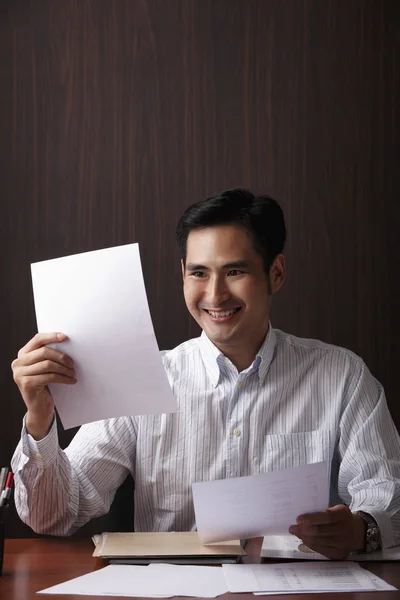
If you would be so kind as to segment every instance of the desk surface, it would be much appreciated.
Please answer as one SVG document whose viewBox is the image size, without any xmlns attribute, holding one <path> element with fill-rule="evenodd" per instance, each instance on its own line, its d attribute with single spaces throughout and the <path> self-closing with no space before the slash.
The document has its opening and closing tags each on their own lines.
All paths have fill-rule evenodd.
<svg viewBox="0 0 400 600">
<path fill-rule="evenodd" d="M 82 600 L 85 596 L 70 596 L 50 595 L 36 596 L 36 592 L 40 590 L 95 570 L 105 565 L 102 560 L 92 558 L 93 545 L 90 540 L 71 540 L 67 538 L 57 539 L 24 539 L 6 540 L 3 575 L 0 579 L 0 600 L 31 600 L 40 598 L 69 599 Z M 385 563 L 367 563 L 363 565 L 396 587 L 400 588 L 400 562 L 387 562 Z M 392 592 L 359 593 L 347 594 L 340 593 L 327 595 L 319 594 L 319 599 L 323 596 L 330 600 L 359 600 L 364 597 L 370 600 L 379 600 L 383 599 L 400 600 L 400 591 Z M 259 554 L 261 545 L 261 539 L 251 541 L 246 550 L 248 554 L 244 561 L 256 563 L 260 562 Z M 227 594 L 219 597 L 223 600 L 256 600 L 254 594 Z M 306 594 L 301 597 L 308 596 L 309 600 L 315 600 L 316 595 Z M 90 596 L 89 598 L 104 599 L 99 596 Z"/>
</svg>

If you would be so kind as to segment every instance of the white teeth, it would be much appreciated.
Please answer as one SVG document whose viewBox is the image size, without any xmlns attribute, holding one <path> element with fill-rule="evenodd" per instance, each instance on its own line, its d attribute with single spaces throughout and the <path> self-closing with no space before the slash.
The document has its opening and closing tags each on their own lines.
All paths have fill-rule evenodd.
<svg viewBox="0 0 400 600">
<path fill-rule="evenodd" d="M 209 314 L 215 318 L 222 317 L 226 317 L 231 315 L 235 313 L 236 311 L 236 309 L 232 309 L 234 310 L 226 311 L 217 311 L 219 312 L 208 310 Z"/>
</svg>

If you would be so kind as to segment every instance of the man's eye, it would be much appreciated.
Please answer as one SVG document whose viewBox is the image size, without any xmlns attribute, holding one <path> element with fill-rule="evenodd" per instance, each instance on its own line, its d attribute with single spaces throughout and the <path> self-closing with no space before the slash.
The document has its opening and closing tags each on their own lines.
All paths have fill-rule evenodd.
<svg viewBox="0 0 400 600">
<path fill-rule="evenodd" d="M 193 273 L 192 271 L 192 276 L 199 278 L 201 278 L 205 276 L 205 274 L 203 272 L 199 271 L 194 271 Z"/>
<path fill-rule="evenodd" d="M 236 276 L 244 273 L 243 272 L 243 271 L 236 269 L 232 269 L 226 274 L 229 276 Z"/>
</svg>

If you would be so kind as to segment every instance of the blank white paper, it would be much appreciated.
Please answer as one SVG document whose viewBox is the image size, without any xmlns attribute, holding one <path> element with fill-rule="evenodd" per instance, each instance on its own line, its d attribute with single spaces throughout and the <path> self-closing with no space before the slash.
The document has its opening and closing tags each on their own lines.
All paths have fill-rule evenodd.
<svg viewBox="0 0 400 600">
<path fill-rule="evenodd" d="M 130 597 L 162 597 L 183 596 L 206 597 L 213 598 L 228 591 L 224 574 L 221 568 L 207 567 L 181 566 L 161 564 L 152 564 L 148 566 L 118 565 L 110 565 L 102 569 L 43 590 L 39 593 L 48 594 L 93 595 L 110 595 Z"/>
<path fill-rule="evenodd" d="M 228 592 L 228 586 L 222 569 L 218 567 L 202 566 L 179 566 L 181 565 L 151 563 L 149 566 L 153 575 L 165 583 L 168 582 L 168 586 L 173 585 L 171 589 L 175 589 L 175 595 L 184 596 L 208 597 L 212 598 Z"/>
<path fill-rule="evenodd" d="M 110 565 L 101 569 L 65 582 L 40 591 L 37 593 L 50 594 L 81 595 L 117 595 L 132 597 L 138 596 L 153 597 L 170 597 L 175 594 L 162 593 L 162 582 L 158 582 L 149 576 L 148 567 L 139 566 Z"/>
<path fill-rule="evenodd" d="M 74 385 L 53 384 L 49 386 L 62 422 L 66 429 L 93 421 L 117 417 L 175 412 L 177 408 L 161 359 L 150 316 L 141 266 L 138 243 L 74 255 L 32 264 L 31 268 L 38 332 L 61 332 L 69 336 L 68 340 L 53 347 L 67 353 L 74 360 L 78 382 Z"/>
<path fill-rule="evenodd" d="M 329 507 L 329 466 L 323 462 L 256 475 L 205 482 L 192 483 L 196 523 L 200 539 L 204 543 L 243 539 L 266 535 L 287 533 L 289 526 L 296 523 L 297 516 L 306 513 L 325 510 Z"/>
</svg>

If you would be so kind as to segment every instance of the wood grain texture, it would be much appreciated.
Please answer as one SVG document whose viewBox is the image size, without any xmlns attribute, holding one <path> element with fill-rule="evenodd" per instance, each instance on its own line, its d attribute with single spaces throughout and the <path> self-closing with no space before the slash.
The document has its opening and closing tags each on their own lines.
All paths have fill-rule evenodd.
<svg viewBox="0 0 400 600">
<path fill-rule="evenodd" d="M 218 190 L 239 185 L 275 196 L 285 209 L 289 234 L 287 246 L 288 280 L 273 307 L 273 325 L 301 336 L 314 337 L 350 348 L 364 358 L 374 375 L 384 384 L 394 419 L 400 425 L 397 387 L 399 314 L 399 234 L 400 3 L 395 0 L 94 0 L 18 0 L 3 0 L 0 6 L 0 172 L 1 206 L 0 379 L 3 414 L 0 439 L 0 463 L 8 463 L 19 434 L 24 409 L 8 367 L 16 352 L 36 331 L 29 270 L 30 262 L 136 241 L 140 245 L 148 297 L 160 349 L 172 347 L 199 332 L 183 303 L 178 252 L 174 240 L 175 223 L 186 206 Z M 15 520 L 10 532 L 28 535 Z M 65 446 L 73 432 L 62 432 L 61 439 Z"/>
<path fill-rule="evenodd" d="M 36 600 L 38 591 L 94 571 L 106 565 L 104 560 L 92 558 L 93 546 L 90 540 L 50 539 L 45 540 L 19 539 L 19 540 L 6 540 L 4 568 L 3 575 L 0 579 L 0 597 L 9 600 Z M 397 562 L 361 564 L 366 568 L 397 588 L 400 587 L 400 573 Z M 261 538 L 250 541 L 246 549 L 248 556 L 244 557 L 243 562 L 248 563 L 260 563 L 260 556 Z M 335 600 L 358 600 L 362 597 L 372 597 L 371 593 L 366 594 L 358 593 L 340 593 L 335 593 Z M 220 600 L 254 600 L 254 595 L 249 593 L 241 594 L 227 594 L 219 596 Z M 376 592 L 372 595 L 375 600 L 381 600 L 389 597 L 393 600 L 400 600 L 400 590 L 389 592 Z M 62 595 L 63 600 L 81 600 L 82 596 L 76 595 Z M 303 594 L 303 600 L 315 600 L 315 594 Z M 332 594 L 319 594 L 318 598 L 325 600 L 331 600 Z M 105 596 L 90 596 L 94 600 L 101 600 Z M 60 598 L 60 596 L 51 595 L 45 597 Z M 107 596 L 111 599 L 118 597 L 112 596 Z"/>
</svg>

